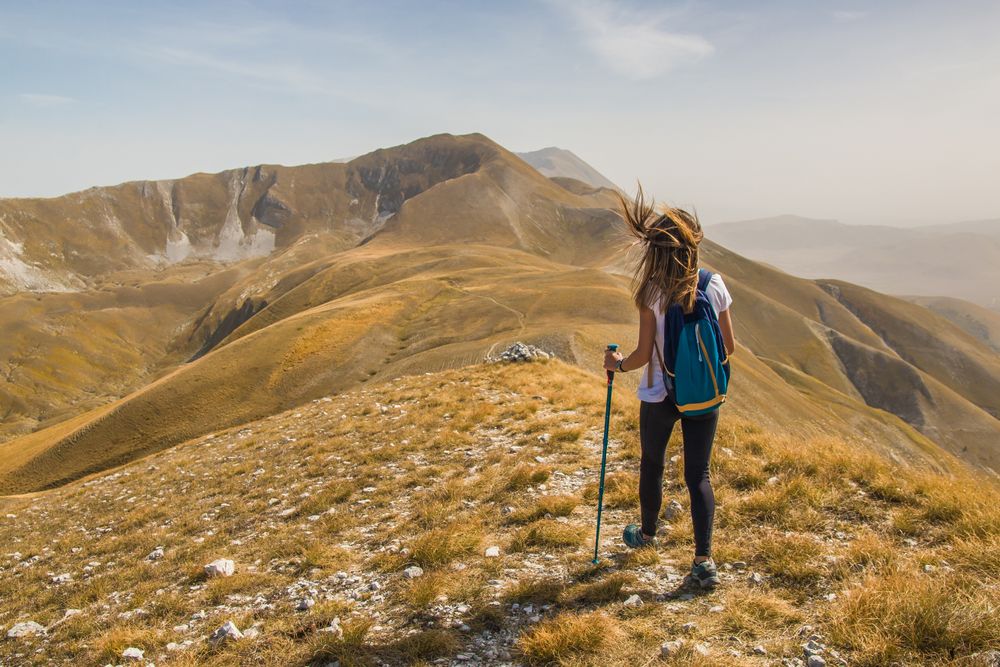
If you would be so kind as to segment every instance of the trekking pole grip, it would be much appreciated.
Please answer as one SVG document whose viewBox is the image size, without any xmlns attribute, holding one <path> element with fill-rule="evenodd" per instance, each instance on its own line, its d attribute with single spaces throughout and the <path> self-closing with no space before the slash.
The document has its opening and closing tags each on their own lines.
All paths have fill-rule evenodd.
<svg viewBox="0 0 1000 667">
<path fill-rule="evenodd" d="M 613 352 L 617 351 L 619 346 L 615 343 L 607 344 L 607 350 Z M 606 371 L 608 383 L 613 383 L 614 371 Z"/>
</svg>

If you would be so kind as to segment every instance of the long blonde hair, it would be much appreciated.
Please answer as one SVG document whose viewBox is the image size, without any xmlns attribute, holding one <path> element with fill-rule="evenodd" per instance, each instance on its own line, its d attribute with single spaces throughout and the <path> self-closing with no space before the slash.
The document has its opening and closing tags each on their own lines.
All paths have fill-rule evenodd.
<svg viewBox="0 0 1000 667">
<path fill-rule="evenodd" d="M 694 308 L 698 278 L 698 247 L 704 236 L 697 216 L 681 209 L 668 206 L 660 207 L 659 213 L 653 198 L 647 199 L 640 183 L 636 196 L 630 201 L 618 192 L 622 216 L 628 230 L 643 248 L 643 253 L 634 271 L 632 295 L 637 308 L 650 307 L 661 293 L 665 299 L 661 303 L 663 310 L 678 302 L 686 313 Z"/>
</svg>

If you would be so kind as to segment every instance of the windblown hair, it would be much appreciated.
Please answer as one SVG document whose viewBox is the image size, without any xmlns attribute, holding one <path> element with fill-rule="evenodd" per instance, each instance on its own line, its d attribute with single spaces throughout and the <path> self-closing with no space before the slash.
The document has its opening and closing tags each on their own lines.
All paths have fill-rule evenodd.
<svg viewBox="0 0 1000 667">
<path fill-rule="evenodd" d="M 633 278 L 633 298 L 637 307 L 652 307 L 660 293 L 665 298 L 660 307 L 664 309 L 675 303 L 681 304 L 685 313 L 694 308 L 698 277 L 698 247 L 704 236 L 697 216 L 680 209 L 667 206 L 660 207 L 660 213 L 653 199 L 647 199 L 640 183 L 635 199 L 629 200 L 618 192 L 622 216 L 630 233 L 643 248 L 643 254 L 637 264 Z"/>
</svg>

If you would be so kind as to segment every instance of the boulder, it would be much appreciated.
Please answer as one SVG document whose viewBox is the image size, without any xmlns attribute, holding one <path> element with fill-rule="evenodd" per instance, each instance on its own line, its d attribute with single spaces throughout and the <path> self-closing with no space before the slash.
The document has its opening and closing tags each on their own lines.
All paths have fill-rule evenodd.
<svg viewBox="0 0 1000 667">
<path fill-rule="evenodd" d="M 41 635 L 45 635 L 46 631 L 45 627 L 34 621 L 27 621 L 18 623 L 11 627 L 5 635 L 9 638 L 20 638 Z"/>
<path fill-rule="evenodd" d="M 506 348 L 494 361 L 509 362 L 509 363 L 528 362 L 540 359 L 547 359 L 553 356 L 537 347 L 518 341 Z"/>
<path fill-rule="evenodd" d="M 141 662 L 144 658 L 144 651 L 136 647 L 127 647 L 121 654 L 123 659 L 127 662 Z"/>
<path fill-rule="evenodd" d="M 235 566 L 234 561 L 227 559 L 218 559 L 204 566 L 205 574 L 209 577 L 227 577 L 233 575 L 235 571 Z"/>
<path fill-rule="evenodd" d="M 212 633 L 208 641 L 213 645 L 217 645 L 229 641 L 237 641 L 243 638 L 243 634 L 233 621 L 229 620 Z"/>
</svg>

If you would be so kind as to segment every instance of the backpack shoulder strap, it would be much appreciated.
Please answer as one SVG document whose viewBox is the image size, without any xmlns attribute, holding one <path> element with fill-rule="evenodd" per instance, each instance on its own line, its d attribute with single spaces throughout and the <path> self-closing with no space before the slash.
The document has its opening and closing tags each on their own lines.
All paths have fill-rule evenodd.
<svg viewBox="0 0 1000 667">
<path fill-rule="evenodd" d="M 698 291 L 704 292 L 707 288 L 712 277 L 713 277 L 713 273 L 706 269 L 699 269 L 699 277 L 697 287 Z"/>
</svg>

